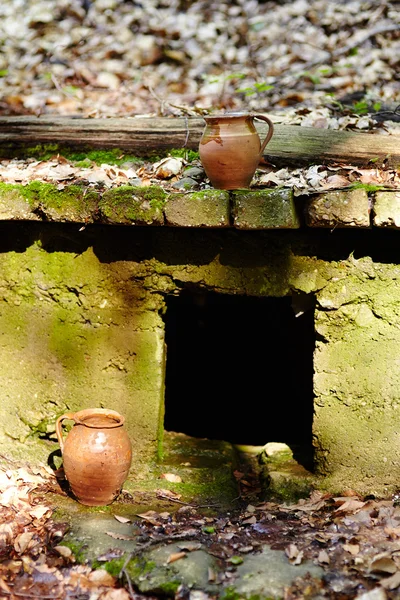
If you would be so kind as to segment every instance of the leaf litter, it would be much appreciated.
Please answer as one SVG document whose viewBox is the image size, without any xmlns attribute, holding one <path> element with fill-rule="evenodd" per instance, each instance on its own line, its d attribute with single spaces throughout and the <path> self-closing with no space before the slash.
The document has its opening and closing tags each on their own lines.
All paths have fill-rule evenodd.
<svg viewBox="0 0 400 600">
<path fill-rule="evenodd" d="M 264 545 L 284 552 L 289 563 L 295 566 L 311 560 L 325 571 L 321 580 L 311 579 L 307 576 L 298 578 L 287 588 L 285 598 L 290 599 L 308 597 L 349 599 L 365 595 L 373 599 L 379 590 L 379 598 L 397 598 L 400 591 L 400 507 L 397 497 L 381 500 L 370 497 L 362 498 L 350 490 L 343 496 L 335 496 L 317 490 L 294 504 L 284 504 L 272 501 L 260 501 L 258 488 L 248 483 L 257 481 L 254 472 L 241 473 L 239 480 L 240 502 L 228 513 L 206 512 L 195 506 L 181 506 L 173 510 L 150 510 L 138 513 L 135 519 L 114 515 L 115 520 L 126 525 L 135 521 L 131 536 L 111 531 L 103 531 L 110 539 L 110 550 L 97 558 L 97 565 L 87 559 L 81 564 L 71 548 L 63 541 L 69 526 L 54 519 L 54 494 L 64 494 L 50 468 L 35 469 L 23 466 L 13 469 L 0 467 L 0 491 L 3 499 L 0 508 L 0 598 L 65 598 L 78 596 L 90 600 L 128 600 L 133 594 L 136 600 L 144 599 L 128 578 L 111 575 L 102 564 L 114 558 L 125 556 L 121 549 L 113 548 L 113 539 L 132 540 L 135 544 L 132 555 L 138 555 L 153 547 L 175 545 L 165 561 L 167 565 L 183 560 L 192 552 L 202 550 L 217 558 L 221 571 L 209 569 L 207 581 L 234 584 L 238 567 L 243 563 L 243 556 L 260 553 Z M 171 507 L 167 494 L 164 502 Z M 246 485 L 240 483 L 244 478 Z"/>
<path fill-rule="evenodd" d="M 206 0 L 148 0 L 142 4 L 122 0 L 3 0 L 0 5 L 0 36 L 3 41 L 0 56 L 0 115 L 47 115 L 92 117 L 177 116 L 200 116 L 213 111 L 238 110 L 267 112 L 276 123 L 341 130 L 351 130 L 395 135 L 400 133 L 400 87 L 398 79 L 398 57 L 400 53 L 400 14 L 396 2 L 367 0 L 331 3 L 326 0 L 296 0 L 292 2 L 258 2 L 254 0 L 240 0 L 236 4 Z M 170 156 L 154 168 L 146 166 L 141 177 L 132 166 L 126 169 L 104 164 L 83 168 L 57 157 L 53 160 L 29 163 L 21 161 L 1 161 L 0 182 L 25 184 L 35 179 L 57 183 L 60 188 L 76 181 L 109 187 L 125 184 L 148 185 L 153 182 L 175 191 L 172 186 L 182 177 L 180 160 Z M 271 165 L 255 176 L 253 187 L 292 186 L 297 193 L 346 188 L 356 182 L 379 185 L 384 189 L 399 189 L 399 172 L 383 168 L 366 169 L 367 173 L 336 171 L 317 165 L 302 169 L 281 169 Z M 200 190 L 209 186 L 202 180 Z"/>
</svg>

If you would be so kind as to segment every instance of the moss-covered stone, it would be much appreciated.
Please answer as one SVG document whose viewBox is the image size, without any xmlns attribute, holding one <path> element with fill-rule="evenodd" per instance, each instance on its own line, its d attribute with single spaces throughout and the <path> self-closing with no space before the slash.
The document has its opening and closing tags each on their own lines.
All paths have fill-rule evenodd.
<svg viewBox="0 0 400 600">
<path fill-rule="evenodd" d="M 361 227 L 366 228 L 370 226 L 370 211 L 368 193 L 364 188 L 357 189 L 327 192 L 310 197 L 306 205 L 305 212 L 306 222 L 309 227 L 326 227 L 330 228 L 339 227 Z"/>
<path fill-rule="evenodd" d="M 138 225 L 162 225 L 164 220 L 163 215 L 163 209 L 167 195 L 162 188 L 155 186 L 145 187 L 121 186 L 117 188 L 111 189 L 104 193 L 99 203 L 99 209 L 101 214 L 107 222 L 112 223 Z"/>
<path fill-rule="evenodd" d="M 400 342 L 400 313 L 397 300 L 400 293 L 400 271 L 397 265 L 375 265 L 370 261 L 355 261 L 346 277 L 331 281 L 318 295 L 318 303 L 316 311 L 316 328 L 319 336 L 314 357 L 314 388 L 316 397 L 314 405 L 314 432 L 317 472 L 324 476 L 337 491 L 350 487 L 364 493 L 384 495 L 398 487 L 398 470 L 400 466 L 399 435 L 397 424 L 399 417 L 400 405 L 399 401 L 400 379 L 398 364 L 398 350 Z"/>
<path fill-rule="evenodd" d="M 20 219 L 71 222 L 92 222 L 97 209 L 98 195 L 94 190 L 76 185 L 70 185 L 60 190 L 53 184 L 34 181 L 26 185 L 0 183 L 0 218 L 9 220 Z"/>
<path fill-rule="evenodd" d="M 171 194 L 168 199 L 165 206 L 165 214 L 167 225 L 185 227 L 209 227 L 218 228 L 230 226 L 229 192 L 217 190 L 205 190 L 200 192 L 182 193 Z"/>
<path fill-rule="evenodd" d="M 246 190 L 239 190 L 231 192 L 233 199 L 233 210 L 234 226 L 240 229 L 248 229 L 252 230 L 263 229 L 296 229 L 300 227 L 300 222 L 296 210 L 292 189 L 282 188 L 278 188 L 273 190 L 264 190 L 260 191 Z"/>
</svg>

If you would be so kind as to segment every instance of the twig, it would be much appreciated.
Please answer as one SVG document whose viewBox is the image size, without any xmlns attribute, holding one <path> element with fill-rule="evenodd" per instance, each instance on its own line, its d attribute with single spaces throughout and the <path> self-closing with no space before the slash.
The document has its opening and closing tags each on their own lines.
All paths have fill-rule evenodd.
<svg viewBox="0 0 400 600">
<path fill-rule="evenodd" d="M 207 508 L 221 505 L 221 503 L 217 503 L 200 505 L 191 504 L 171 497 L 160 494 L 157 494 L 157 497 L 161 499 L 167 500 L 173 502 L 186 506 L 194 508 Z"/>
<path fill-rule="evenodd" d="M 24 592 L 12 591 L 8 592 L 2 589 L 0 593 L 1 595 L 6 594 L 6 595 L 22 597 L 35 598 L 46 600 L 59 600 L 61 597 L 61 591 L 59 594 L 55 595 L 50 595 L 34 594 L 26 592 Z"/>
<path fill-rule="evenodd" d="M 164 110 L 165 100 L 162 99 L 158 96 L 150 85 L 144 85 L 144 86 L 150 93 L 160 104 L 160 113 L 162 117 L 164 114 Z"/>
<path fill-rule="evenodd" d="M 128 573 L 124 567 L 121 570 L 120 574 L 122 573 L 125 577 L 127 581 L 129 595 L 132 600 L 136 600 L 135 599 L 136 596 L 133 588 L 131 579 Z"/>
<path fill-rule="evenodd" d="M 185 118 L 186 134 L 185 143 L 183 144 L 183 148 L 185 148 L 187 144 L 189 137 L 189 130 L 188 119 L 186 115 L 185 114 Z"/>
<path fill-rule="evenodd" d="M 54 74 L 51 75 L 51 80 L 58 91 L 66 96 L 70 98 L 75 98 L 76 100 L 76 96 L 75 95 L 68 92 L 64 89 L 61 86 Z"/>
</svg>

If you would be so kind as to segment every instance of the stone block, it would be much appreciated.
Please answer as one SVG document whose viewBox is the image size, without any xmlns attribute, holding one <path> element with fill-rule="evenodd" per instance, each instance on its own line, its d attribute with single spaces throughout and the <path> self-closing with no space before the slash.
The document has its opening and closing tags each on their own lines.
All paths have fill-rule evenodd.
<svg viewBox="0 0 400 600">
<path fill-rule="evenodd" d="M 384 191 L 375 193 L 375 200 L 373 210 L 373 225 L 379 227 L 400 228 L 400 192 L 392 191 Z"/>
<path fill-rule="evenodd" d="M 126 185 L 110 189 L 103 194 L 98 206 L 103 221 L 114 224 L 149 225 L 162 225 L 164 221 L 163 214 L 163 209 L 167 194 L 163 189 L 157 186 L 143 187 L 130 186 Z"/>
<path fill-rule="evenodd" d="M 229 198 L 229 193 L 221 190 L 206 190 L 197 192 L 171 194 L 166 203 L 164 210 L 165 217 L 167 225 L 183 227 L 204 227 L 217 228 L 228 227 L 230 223 Z"/>
<path fill-rule="evenodd" d="M 398 265 L 382 265 L 375 271 L 365 262 L 360 261 L 353 273 L 333 279 L 318 295 L 317 308 L 315 312 L 315 326 L 318 337 L 314 354 L 314 408 L 313 433 L 317 474 L 324 477 L 323 485 L 336 493 L 351 489 L 363 494 L 388 495 L 398 488 L 398 473 L 400 465 L 400 435 L 398 425 L 400 413 L 400 377 L 399 368 L 400 318 L 396 301 L 400 293 L 400 276 Z"/>
<path fill-rule="evenodd" d="M 341 228 L 348 227 L 355 227 L 366 228 L 370 227 L 370 211 L 368 193 L 363 189 L 353 189 L 355 190 L 333 191 L 320 194 L 311 197 L 307 204 L 305 212 L 306 224 L 311 227 Z"/>
<path fill-rule="evenodd" d="M 286 188 L 285 189 L 263 190 L 236 190 L 232 192 L 233 202 L 233 210 L 234 226 L 239 229 L 253 230 L 274 229 L 284 228 L 287 229 L 296 229 L 300 227 L 300 223 L 294 202 L 293 192 L 292 189 Z"/>
</svg>

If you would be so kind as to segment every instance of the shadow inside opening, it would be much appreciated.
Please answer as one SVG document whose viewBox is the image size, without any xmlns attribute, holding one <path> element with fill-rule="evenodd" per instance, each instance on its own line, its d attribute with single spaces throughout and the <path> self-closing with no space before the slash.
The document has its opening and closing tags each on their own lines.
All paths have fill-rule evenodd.
<svg viewBox="0 0 400 600">
<path fill-rule="evenodd" d="M 290 446 L 296 459 L 308 469 L 312 469 L 313 365 L 313 354 L 315 345 L 314 310 L 308 310 L 296 318 L 291 297 L 277 298 L 261 298 L 185 290 L 178 296 L 172 296 L 167 299 L 166 326 L 167 359 L 165 405 L 165 430 L 184 433 L 194 437 L 224 440 L 232 443 L 258 446 L 273 441 L 284 442 Z"/>
</svg>

